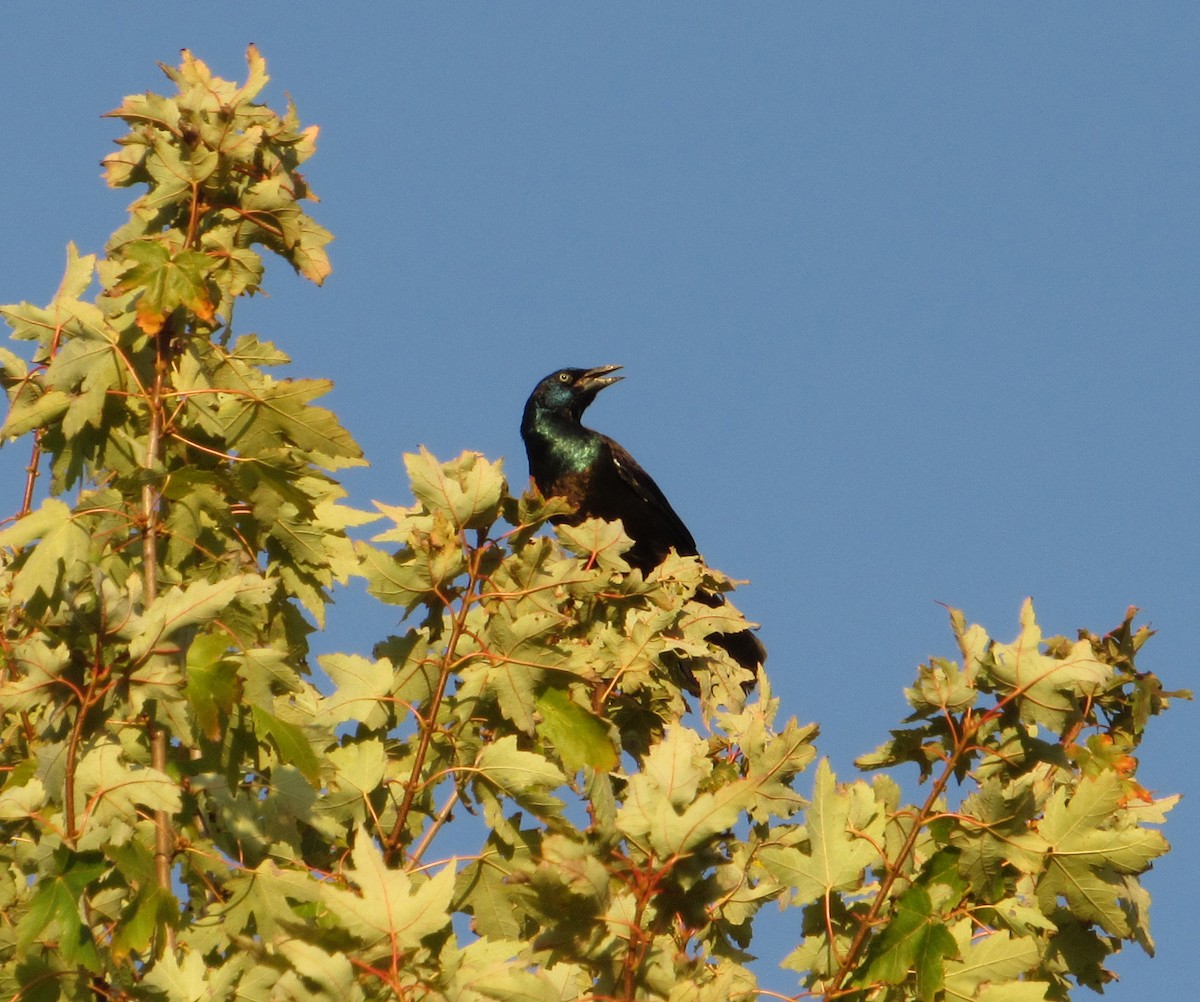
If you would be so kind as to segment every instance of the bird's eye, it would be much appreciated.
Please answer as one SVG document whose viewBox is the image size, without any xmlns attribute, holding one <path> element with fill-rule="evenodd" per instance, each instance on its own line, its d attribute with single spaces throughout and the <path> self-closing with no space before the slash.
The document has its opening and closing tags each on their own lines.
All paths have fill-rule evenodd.
<svg viewBox="0 0 1200 1002">
<path fill-rule="evenodd" d="M 564 372 L 559 373 L 558 378 L 560 382 L 564 383 L 568 383 L 572 380 L 570 374 L 564 371 Z"/>
</svg>

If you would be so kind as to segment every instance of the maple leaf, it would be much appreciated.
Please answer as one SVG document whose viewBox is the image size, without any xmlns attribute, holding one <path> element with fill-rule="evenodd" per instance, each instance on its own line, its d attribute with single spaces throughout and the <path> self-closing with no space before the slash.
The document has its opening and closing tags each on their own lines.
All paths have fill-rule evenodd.
<svg viewBox="0 0 1200 1002">
<path fill-rule="evenodd" d="M 356 832 L 350 865 L 343 873 L 355 890 L 326 885 L 322 890 L 322 899 L 344 928 L 362 944 L 364 961 L 374 962 L 398 952 L 416 949 L 423 938 L 448 926 L 450 921 L 449 907 L 454 888 L 454 866 L 447 864 L 431 879 L 414 878 L 404 871 L 389 868 L 367 830 L 360 826 Z"/>
<path fill-rule="evenodd" d="M 175 309 L 182 306 L 207 323 L 213 323 L 215 316 L 215 305 L 208 282 L 208 275 L 216 266 L 216 260 L 203 253 L 187 250 L 173 254 L 167 246 L 157 240 L 139 240 L 122 249 L 126 259 L 132 262 L 120 276 L 115 292 L 141 291 L 136 304 L 137 325 L 149 335 L 157 334 Z"/>
</svg>

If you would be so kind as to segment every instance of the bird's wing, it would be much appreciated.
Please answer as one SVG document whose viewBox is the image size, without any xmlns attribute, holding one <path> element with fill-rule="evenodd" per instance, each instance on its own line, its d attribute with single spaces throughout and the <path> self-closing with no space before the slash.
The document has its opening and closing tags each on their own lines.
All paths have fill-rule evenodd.
<svg viewBox="0 0 1200 1002">
<path fill-rule="evenodd" d="M 698 551 L 694 540 L 690 532 L 653 479 L 620 444 L 602 435 L 610 451 L 614 466 L 621 479 L 654 514 L 664 537 L 660 539 L 663 555 L 671 546 L 681 555 L 695 555 Z"/>
</svg>

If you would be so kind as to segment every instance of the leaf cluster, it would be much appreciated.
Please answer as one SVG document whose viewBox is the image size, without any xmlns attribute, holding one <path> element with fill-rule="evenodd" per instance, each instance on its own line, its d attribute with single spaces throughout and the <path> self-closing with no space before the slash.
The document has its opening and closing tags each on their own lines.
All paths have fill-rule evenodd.
<svg viewBox="0 0 1200 1002">
<path fill-rule="evenodd" d="M 950 617 L 962 660 L 935 658 L 921 668 L 906 697 L 914 710 L 905 727 L 858 765 L 871 770 L 915 764 L 929 792 L 921 806 L 900 806 L 898 787 L 885 775 L 839 787 L 822 768 L 801 843 L 766 850 L 766 857 L 791 888 L 791 903 L 804 906 L 805 943 L 787 960 L 817 993 L 888 999 L 1062 1000 L 1079 984 L 1098 990 L 1114 976 L 1104 961 L 1131 940 L 1153 954 L 1148 918 L 1149 897 L 1138 879 L 1169 846 L 1157 828 L 1178 797 L 1155 798 L 1137 782 L 1135 751 L 1151 718 L 1188 693 L 1166 693 L 1154 675 L 1138 671 L 1133 659 L 1152 632 L 1132 625 L 1136 609 L 1104 637 L 1081 631 L 1076 640 L 1042 635 L 1029 600 L 1020 613 L 1020 632 L 1011 644 L 996 641 L 954 609 Z"/>
</svg>

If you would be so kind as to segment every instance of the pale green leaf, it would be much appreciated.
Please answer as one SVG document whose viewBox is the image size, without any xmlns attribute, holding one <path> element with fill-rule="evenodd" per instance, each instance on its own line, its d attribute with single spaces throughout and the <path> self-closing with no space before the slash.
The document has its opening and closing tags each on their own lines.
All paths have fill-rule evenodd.
<svg viewBox="0 0 1200 1002">
<path fill-rule="evenodd" d="M 24 711 L 40 706 L 50 705 L 61 687 L 60 676 L 70 663 L 70 652 L 63 645 L 49 646 L 41 636 L 34 635 L 13 645 L 11 665 L 18 671 L 9 671 L 7 680 L 0 683 L 0 704 L 11 712 Z"/>
<path fill-rule="evenodd" d="M 89 573 L 92 553 L 92 536 L 61 501 L 48 499 L 39 510 L 19 521 L 0 536 L 0 545 L 13 545 L 12 540 L 26 539 L 31 532 L 37 531 L 43 537 L 32 549 L 15 577 L 10 595 L 11 601 L 18 604 L 30 601 L 39 590 L 49 601 L 59 597 L 64 589 L 85 579 Z"/>
<path fill-rule="evenodd" d="M 103 740 L 86 749 L 78 761 L 75 779 L 76 815 L 87 820 L 79 827 L 89 829 L 88 845 L 97 844 L 92 836 L 103 839 L 105 826 L 114 820 L 132 821 L 137 819 L 140 807 L 176 813 L 182 804 L 180 787 L 165 774 L 151 767 L 129 762 L 115 741 Z"/>
<path fill-rule="evenodd" d="M 0 371 L 3 375 L 0 379 L 0 383 L 7 386 L 11 383 L 18 383 L 24 380 L 28 373 L 28 366 L 24 360 L 7 348 L 0 346 Z"/>
<path fill-rule="evenodd" d="M 157 990 L 165 998 L 165 1002 L 199 1002 L 207 997 L 208 973 L 204 957 L 197 953 L 182 953 L 182 961 L 172 952 L 168 951 L 158 957 L 143 978 L 143 983 L 149 988 Z"/>
<path fill-rule="evenodd" d="M 345 889 L 330 885 L 322 888 L 322 898 L 343 928 L 361 944 L 361 959 L 369 963 L 391 957 L 394 951 L 415 949 L 424 937 L 445 928 L 450 922 L 449 907 L 454 888 L 454 865 L 445 865 L 430 879 L 413 878 L 403 871 L 389 868 L 367 830 L 359 827 L 355 836 L 350 865 L 344 875 L 357 890 Z"/>
<path fill-rule="evenodd" d="M 339 783 L 356 791 L 364 797 L 368 797 L 378 789 L 384 777 L 388 761 L 388 756 L 383 742 L 376 738 L 353 742 L 331 749 L 326 756 L 333 766 Z"/>
<path fill-rule="evenodd" d="M 96 266 L 96 255 L 92 254 L 80 256 L 74 241 L 67 244 L 67 263 L 64 273 L 54 297 L 55 302 L 66 300 L 80 300 L 91 284 Z"/>
<path fill-rule="evenodd" d="M 578 525 L 560 525 L 555 528 L 559 538 L 567 549 L 605 571 L 628 572 L 630 567 L 623 555 L 633 544 L 633 540 L 624 530 L 620 522 L 608 522 L 598 519 L 586 519 Z"/>
<path fill-rule="evenodd" d="M 276 947 L 292 966 L 292 970 L 285 972 L 273 987 L 270 1002 L 353 1002 L 364 997 L 360 986 L 356 983 L 355 972 L 350 960 L 341 952 L 328 952 L 317 945 L 298 939 L 281 939 Z"/>
<path fill-rule="evenodd" d="M 65 414 L 70 404 L 70 396 L 59 390 L 52 389 L 38 395 L 30 394 L 22 394 L 12 404 L 7 417 L 0 429 L 0 437 L 14 439 L 36 428 L 48 426 Z"/>
<path fill-rule="evenodd" d="M 74 517 L 70 507 L 57 498 L 47 498 L 35 509 L 0 530 L 0 546 L 17 550 L 25 547 L 34 540 L 44 537 L 53 530 L 70 521 Z"/>
<path fill-rule="evenodd" d="M 591 979 L 583 980 L 583 971 L 572 965 L 560 963 L 548 969 L 532 965 L 527 958 L 528 945 L 518 940 L 480 939 L 469 944 L 460 952 L 456 981 L 463 998 L 497 1000 L 504 1002 L 560 1002 L 583 997 L 585 984 L 590 987 Z"/>
<path fill-rule="evenodd" d="M 731 828 L 742 814 L 754 805 L 761 783 L 759 779 L 733 779 L 709 791 L 699 792 L 699 784 L 708 778 L 712 770 L 703 738 L 695 732 L 680 726 L 671 727 L 645 758 L 642 771 L 629 779 L 624 803 L 616 815 L 617 829 L 636 842 L 645 841 L 650 849 L 662 855 L 681 854 L 693 851 L 712 837 Z"/>
<path fill-rule="evenodd" d="M 1039 830 L 1051 847 L 1046 869 L 1037 887 L 1039 905 L 1049 913 L 1061 897 L 1073 914 L 1082 919 L 1098 922 L 1110 934 L 1124 937 L 1130 935 L 1129 914 L 1125 903 L 1126 885 L 1123 875 L 1143 873 L 1154 859 L 1169 849 L 1165 838 L 1156 830 L 1140 827 L 1120 807 L 1126 791 L 1122 775 L 1108 769 L 1096 776 L 1082 778 L 1068 802 L 1066 787 L 1057 790 L 1048 804 Z"/>
<path fill-rule="evenodd" d="M 1097 660 L 1087 640 L 1079 640 L 1063 659 L 1041 653 L 1042 633 L 1036 621 L 1032 601 L 1027 598 L 1020 613 L 1021 633 L 1012 644 L 994 643 L 991 653 L 994 664 L 993 677 L 1005 688 L 1023 695 L 1017 702 L 1022 719 L 1039 723 L 1054 731 L 1059 731 L 1072 716 L 1078 714 L 1079 701 L 1102 690 L 1113 677 L 1113 668 Z"/>
<path fill-rule="evenodd" d="M 34 776 L 21 785 L 11 785 L 6 783 L 0 791 L 0 821 L 19 821 L 35 816 L 45 807 L 49 800 L 47 792 L 41 780 Z"/>
<path fill-rule="evenodd" d="M 964 921 L 955 926 L 954 934 L 961 951 L 961 960 L 947 960 L 945 967 L 945 996 L 947 1000 L 973 1000 L 980 985 L 986 983 L 996 984 L 1013 981 L 1039 963 L 1041 950 L 1038 939 L 1030 937 L 1015 937 L 1006 931 L 994 931 L 971 940 L 971 923 Z"/>
<path fill-rule="evenodd" d="M 212 582 L 198 581 L 185 587 L 173 587 L 159 595 L 142 616 L 132 616 L 121 627 L 119 635 L 129 638 L 129 656 L 134 662 L 139 661 L 184 628 L 209 622 L 235 601 L 253 606 L 261 605 L 270 599 L 272 584 L 258 574 L 242 574 Z"/>
<path fill-rule="evenodd" d="M 498 517 L 500 496 L 506 485 L 501 470 L 501 462 L 488 462 L 479 453 L 465 452 L 449 463 L 439 463 L 423 446 L 418 454 L 408 453 L 404 457 L 414 496 L 431 511 L 442 511 L 448 515 L 456 528 L 487 528 Z"/>
<path fill-rule="evenodd" d="M 475 761 L 476 782 L 483 781 L 543 818 L 560 816 L 563 806 L 562 801 L 548 793 L 566 783 L 566 777 L 556 765 L 537 753 L 519 750 L 516 735 L 510 734 L 484 745 Z"/>
<path fill-rule="evenodd" d="M 395 680 L 395 667 L 387 660 L 370 661 L 358 655 L 331 654 L 322 656 L 317 660 L 334 685 L 333 692 L 322 701 L 322 715 L 334 726 L 351 721 L 359 722 L 369 729 L 383 728 L 393 716 L 395 709 L 391 702 L 391 690 Z"/>
<path fill-rule="evenodd" d="M 976 997 L 976 1002 L 1044 1002 L 1048 999 L 1058 997 L 1049 995 L 1051 985 L 1045 982 L 1031 981 L 1011 981 L 1004 983 L 984 985 Z"/>
<path fill-rule="evenodd" d="M 759 858 L 778 880 L 794 889 L 796 904 L 813 901 L 832 891 L 855 890 L 861 885 L 864 869 L 881 861 L 875 844 L 851 831 L 849 826 L 853 797 L 848 790 L 838 788 L 835 777 L 826 760 L 822 759 L 817 770 L 812 801 L 806 813 L 804 826 L 808 837 L 805 847 L 765 846 Z"/>
</svg>

